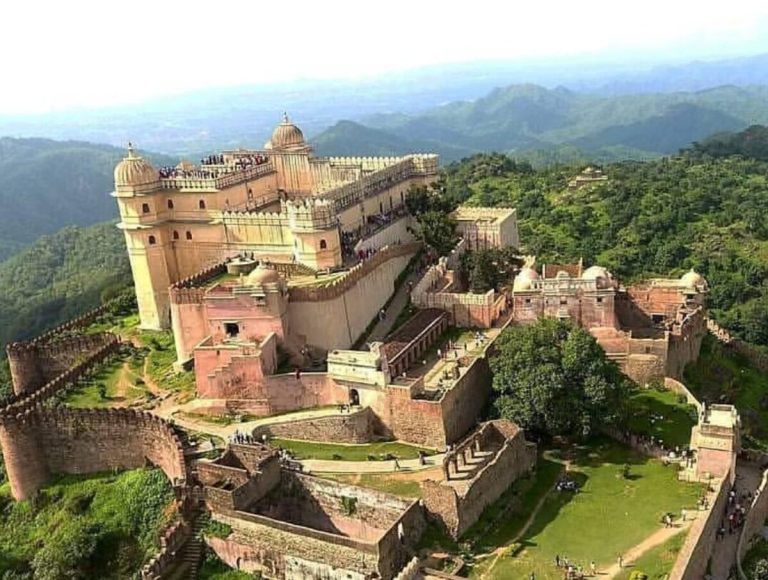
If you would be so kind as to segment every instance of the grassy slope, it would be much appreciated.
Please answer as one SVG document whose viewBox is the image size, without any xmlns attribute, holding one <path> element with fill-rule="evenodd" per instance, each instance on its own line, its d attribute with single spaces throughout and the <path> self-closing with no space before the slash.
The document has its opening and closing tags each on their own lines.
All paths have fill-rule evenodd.
<svg viewBox="0 0 768 580">
<path fill-rule="evenodd" d="M 677 395 L 669 391 L 661 391 L 652 389 L 635 392 L 629 399 L 629 410 L 628 427 L 631 432 L 654 437 L 661 440 L 667 447 L 682 446 L 687 446 L 690 440 L 691 430 L 696 421 L 696 412 L 693 406 L 679 402 Z"/>
<path fill-rule="evenodd" d="M 629 580 L 632 572 L 636 570 L 642 572 L 647 575 L 648 580 L 666 580 L 686 539 L 687 533 L 679 533 L 660 545 L 650 550 L 644 554 L 630 567 L 625 568 L 616 578 L 616 580 Z"/>
<path fill-rule="evenodd" d="M 746 358 L 723 346 L 712 337 L 707 336 L 703 344 L 699 359 L 686 367 L 684 377 L 686 384 L 697 397 L 710 403 L 718 403 L 722 402 L 735 404 L 739 410 L 745 434 L 751 439 L 748 445 L 768 448 L 768 377 L 752 366 Z"/>
<path fill-rule="evenodd" d="M 44 544 L 56 545 L 71 539 L 83 525 L 98 537 L 89 567 L 94 577 L 105 578 L 127 577 L 156 552 L 158 531 L 167 523 L 172 497 L 171 486 L 161 471 L 141 469 L 113 475 L 66 476 L 46 486 L 34 501 L 12 502 L 8 485 L 0 486 L 0 500 L 6 507 L 0 511 L 0 574 L 13 569 L 25 569 Z"/>
</svg>

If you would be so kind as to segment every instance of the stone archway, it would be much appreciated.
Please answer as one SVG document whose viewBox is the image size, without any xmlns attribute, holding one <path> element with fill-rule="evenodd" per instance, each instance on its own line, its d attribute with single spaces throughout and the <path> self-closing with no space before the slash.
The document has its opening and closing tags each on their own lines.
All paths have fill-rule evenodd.
<svg viewBox="0 0 768 580">
<path fill-rule="evenodd" d="M 355 389 L 350 389 L 349 394 L 349 402 L 351 406 L 359 406 L 360 404 L 360 399 L 359 392 Z"/>
</svg>

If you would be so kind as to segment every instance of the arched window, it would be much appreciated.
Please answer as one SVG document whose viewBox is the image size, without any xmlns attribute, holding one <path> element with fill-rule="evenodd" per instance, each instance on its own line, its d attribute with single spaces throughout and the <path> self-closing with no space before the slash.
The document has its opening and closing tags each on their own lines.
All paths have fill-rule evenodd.
<svg viewBox="0 0 768 580">
<path fill-rule="evenodd" d="M 191 231 L 186 231 L 186 239 L 188 240 L 192 240 L 192 235 Z"/>
<path fill-rule="evenodd" d="M 155 245 L 156 243 L 156 238 L 153 234 L 148 237 L 148 241 L 149 245 Z"/>
<path fill-rule="evenodd" d="M 143 203 L 142 206 L 142 213 L 150 213 L 150 207 L 148 203 Z"/>
<path fill-rule="evenodd" d="M 327 243 L 325 239 L 321 239 L 320 242 L 319 246 L 321 250 L 327 249 Z"/>
<path fill-rule="evenodd" d="M 206 205 L 204 200 L 200 199 L 202 200 L 199 200 L 199 209 L 206 209 Z"/>
<path fill-rule="evenodd" d="M 180 236 L 178 231 L 174 230 L 173 233 L 173 238 L 174 240 L 178 240 Z"/>
<path fill-rule="evenodd" d="M 167 208 L 170 209 L 174 209 L 174 205 L 173 200 L 169 199 L 167 201 Z"/>
</svg>

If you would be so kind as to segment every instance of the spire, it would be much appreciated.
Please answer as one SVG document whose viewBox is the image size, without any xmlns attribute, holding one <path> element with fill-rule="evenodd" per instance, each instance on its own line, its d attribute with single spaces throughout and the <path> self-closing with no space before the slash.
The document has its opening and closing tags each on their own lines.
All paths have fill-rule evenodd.
<svg viewBox="0 0 768 580">
<path fill-rule="evenodd" d="M 290 124 L 290 121 L 287 112 L 284 112 L 283 115 L 283 121 L 281 121 L 285 124 Z"/>
<path fill-rule="evenodd" d="M 129 141 L 128 144 L 128 158 L 135 158 L 134 149 L 132 142 Z"/>
</svg>

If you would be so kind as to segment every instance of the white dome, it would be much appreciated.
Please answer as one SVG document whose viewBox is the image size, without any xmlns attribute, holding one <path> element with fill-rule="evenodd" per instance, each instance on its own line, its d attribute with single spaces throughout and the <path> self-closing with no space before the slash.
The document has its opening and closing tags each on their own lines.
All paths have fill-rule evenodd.
<svg viewBox="0 0 768 580">
<path fill-rule="evenodd" d="M 595 280 L 598 288 L 605 288 L 610 286 L 612 282 L 612 276 L 608 270 L 603 267 L 597 265 L 593 265 L 585 270 L 582 275 L 582 280 Z"/>
<path fill-rule="evenodd" d="M 267 267 L 262 263 L 247 276 L 246 282 L 249 286 L 253 286 L 279 282 L 280 278 L 279 273 L 274 269 Z"/>
<path fill-rule="evenodd" d="M 533 286 L 533 282 L 539 278 L 538 274 L 534 269 L 527 267 L 523 267 L 518 273 L 513 282 L 513 292 L 529 291 Z"/>
<path fill-rule="evenodd" d="M 697 289 L 701 288 L 704 289 L 708 288 L 708 284 L 706 280 L 703 276 L 691 269 L 691 270 L 682 276 L 680 280 L 684 287 L 689 288 Z"/>
<path fill-rule="evenodd" d="M 265 149 L 274 149 L 279 150 L 303 148 L 306 144 L 302 131 L 294 124 L 290 122 L 286 113 L 283 120 L 274 131 L 269 142 L 270 146 Z"/>
</svg>

